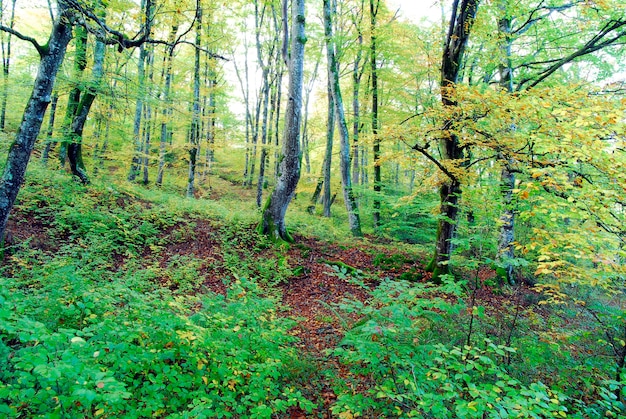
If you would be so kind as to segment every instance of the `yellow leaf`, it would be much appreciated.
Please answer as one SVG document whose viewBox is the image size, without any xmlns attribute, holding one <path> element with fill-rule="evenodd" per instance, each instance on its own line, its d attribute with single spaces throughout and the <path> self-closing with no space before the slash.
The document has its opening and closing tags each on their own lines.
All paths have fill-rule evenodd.
<svg viewBox="0 0 626 419">
<path fill-rule="evenodd" d="M 97 411 L 96 409 L 95 416 L 99 416 L 103 414 L 104 413 L 104 409 L 98 409 Z"/>
<path fill-rule="evenodd" d="M 354 417 L 354 416 L 350 411 L 346 411 L 339 414 L 339 418 L 342 419 L 353 419 Z"/>
</svg>

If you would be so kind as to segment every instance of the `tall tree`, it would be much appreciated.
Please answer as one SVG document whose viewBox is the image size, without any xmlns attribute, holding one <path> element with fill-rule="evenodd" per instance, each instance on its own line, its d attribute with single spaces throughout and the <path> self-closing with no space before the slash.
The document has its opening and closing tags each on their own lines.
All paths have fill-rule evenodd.
<svg viewBox="0 0 626 419">
<path fill-rule="evenodd" d="M 85 184 L 89 183 L 89 178 L 83 161 L 82 148 L 83 132 L 87 117 L 98 93 L 103 74 L 103 70 L 105 54 L 105 44 L 100 40 L 96 40 L 94 51 L 94 63 L 92 73 L 92 80 L 83 91 L 70 127 L 70 141 L 68 147 L 68 158 L 72 173 L 76 176 Z"/>
<path fill-rule="evenodd" d="M 141 124 L 141 120 L 144 109 L 145 93 L 146 87 L 145 78 L 145 69 L 148 52 L 145 44 L 139 45 L 139 57 L 137 67 L 137 95 L 133 125 L 133 132 L 134 154 L 131 161 L 131 165 L 128 177 L 128 181 L 134 181 L 139 173 L 143 158 L 142 157 Z M 142 0 L 140 5 L 143 11 L 153 3 Z M 146 15 L 151 16 L 152 11 L 147 9 Z M 152 28 L 147 28 L 148 32 Z"/>
<path fill-rule="evenodd" d="M 190 133 L 188 183 L 186 192 L 186 196 L 190 198 L 194 196 L 194 184 L 196 173 L 197 159 L 200 143 L 201 128 L 200 89 L 200 50 L 202 47 L 202 9 L 201 0 L 196 0 L 196 32 L 194 58 L 193 93 L 192 117 Z"/>
<path fill-rule="evenodd" d="M 165 50 L 162 73 L 163 85 L 161 91 L 161 97 L 162 103 L 160 130 L 159 155 L 157 174 L 155 182 L 156 186 L 161 186 L 163 181 L 165 165 L 167 143 L 170 141 L 172 134 L 171 121 L 173 110 L 171 96 L 171 89 L 173 74 L 173 58 L 176 45 L 176 37 L 179 27 L 178 20 L 178 16 L 174 16 Z"/>
<path fill-rule="evenodd" d="M 329 82 L 330 91 L 328 96 L 332 96 L 340 137 L 340 166 L 343 196 L 348 216 L 349 226 L 353 236 L 362 236 L 359 213 L 352 186 L 350 159 L 350 141 L 348 128 L 346 120 L 341 89 L 339 81 L 339 70 L 338 61 L 335 52 L 335 44 L 333 38 L 332 11 L 330 0 L 323 0 L 323 7 L 324 23 L 327 51 Z"/>
<path fill-rule="evenodd" d="M 457 107 L 456 94 L 456 84 L 458 83 L 463 59 L 475 18 L 480 0 L 454 0 L 453 7 L 443 53 L 441 69 L 441 98 L 443 106 L 449 110 L 452 116 Z M 454 235 L 458 218 L 459 210 L 458 205 L 461 192 L 461 179 L 442 165 L 446 177 L 439 188 L 440 198 L 440 214 L 438 224 L 434 256 L 426 269 L 433 272 L 433 279 L 438 280 L 439 276 L 449 272 L 449 262 L 452 251 Z M 454 122 L 453 117 L 443 123 L 443 137 L 440 142 L 440 150 L 441 158 L 458 164 L 462 164 L 464 149 L 457 134 L 451 129 Z"/>
<path fill-rule="evenodd" d="M 372 99 L 371 108 L 371 126 L 373 138 L 374 180 L 374 185 L 373 220 L 375 229 L 380 226 L 381 218 L 380 212 L 381 208 L 382 176 L 381 175 L 380 150 L 380 138 L 378 137 L 379 125 L 379 102 L 378 79 L 377 48 L 377 17 L 380 4 L 380 0 L 370 0 L 370 37 L 371 35 L 370 50 L 371 90 Z"/>
<path fill-rule="evenodd" d="M 287 208 L 293 197 L 300 177 L 301 167 L 301 154 L 300 141 L 303 77 L 304 51 L 306 42 L 305 27 L 305 0 L 291 0 L 292 20 L 292 27 L 290 35 L 289 76 L 288 101 L 285 116 L 285 124 L 279 174 L 276 185 L 263 210 L 262 219 L 259 225 L 259 232 L 275 239 L 292 242 L 293 238 L 287 231 L 285 223 L 285 216 Z"/>
<path fill-rule="evenodd" d="M 352 14 L 352 22 L 357 34 L 357 48 L 353 64 L 352 73 L 352 89 L 353 93 L 352 102 L 353 121 L 352 128 L 352 167 L 353 185 L 359 185 L 359 174 L 360 170 L 359 163 L 359 138 L 361 129 L 360 112 L 360 100 L 359 96 L 362 77 L 366 66 L 366 60 L 363 60 L 363 31 L 361 27 L 364 13 L 364 0 L 360 0 L 360 7 L 354 10 Z"/>
</svg>

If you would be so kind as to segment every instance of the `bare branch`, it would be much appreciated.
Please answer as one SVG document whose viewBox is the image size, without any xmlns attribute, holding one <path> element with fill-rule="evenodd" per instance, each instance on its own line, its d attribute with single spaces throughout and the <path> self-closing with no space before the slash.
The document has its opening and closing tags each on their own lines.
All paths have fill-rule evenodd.
<svg viewBox="0 0 626 419">
<path fill-rule="evenodd" d="M 20 39 L 31 43 L 36 49 L 41 57 L 46 54 L 45 48 L 38 43 L 34 38 L 24 35 L 10 27 L 5 26 L 0 24 L 0 30 L 8 33 L 15 36 Z"/>
</svg>

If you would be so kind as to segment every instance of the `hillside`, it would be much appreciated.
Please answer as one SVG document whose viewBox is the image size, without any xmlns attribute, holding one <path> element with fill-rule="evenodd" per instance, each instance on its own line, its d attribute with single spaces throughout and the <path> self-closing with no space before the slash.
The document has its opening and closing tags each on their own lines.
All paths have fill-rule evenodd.
<svg viewBox="0 0 626 419">
<path fill-rule="evenodd" d="M 546 299 L 525 285 L 499 287 L 488 267 L 478 266 L 439 286 L 430 284 L 421 264 L 422 257 L 401 243 L 372 236 L 357 241 L 339 238 L 328 240 L 306 234 L 296 235 L 296 244 L 278 246 L 257 235 L 252 218 L 242 219 L 232 211 L 233 201 L 185 200 L 172 195 L 103 181 L 87 187 L 70 182 L 65 175 L 35 168 L 23 190 L 10 224 L 12 245 L 4 252 L 0 293 L 0 356 L 8 361 L 0 368 L 0 413 L 7 417 L 125 417 L 289 417 L 293 418 L 412 417 L 618 417 L 623 405 L 615 396 L 619 384 L 611 379 L 613 362 L 598 333 L 612 333 L 611 324 L 594 322 L 591 309 L 540 304 Z M 231 191 L 240 187 L 218 180 L 212 187 Z"/>
</svg>

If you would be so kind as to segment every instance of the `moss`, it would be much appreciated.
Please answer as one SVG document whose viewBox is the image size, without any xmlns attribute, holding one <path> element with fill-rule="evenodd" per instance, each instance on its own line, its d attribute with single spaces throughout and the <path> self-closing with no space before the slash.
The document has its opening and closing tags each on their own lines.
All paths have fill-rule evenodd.
<svg viewBox="0 0 626 419">
<path fill-rule="evenodd" d="M 404 273 L 400 275 L 398 279 L 407 281 L 412 282 L 420 282 L 423 278 L 423 277 L 422 273 L 414 269 L 412 269 L 412 270 L 408 272 L 404 272 Z"/>
<path fill-rule="evenodd" d="M 434 272 L 436 265 L 436 258 L 437 257 L 433 256 L 428 264 L 426 265 L 425 270 L 425 271 L 430 272 Z"/>
</svg>

